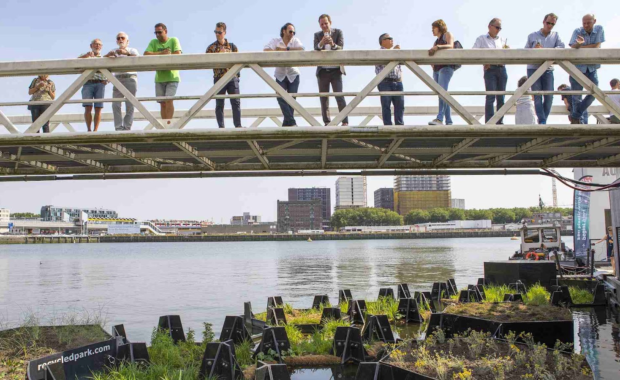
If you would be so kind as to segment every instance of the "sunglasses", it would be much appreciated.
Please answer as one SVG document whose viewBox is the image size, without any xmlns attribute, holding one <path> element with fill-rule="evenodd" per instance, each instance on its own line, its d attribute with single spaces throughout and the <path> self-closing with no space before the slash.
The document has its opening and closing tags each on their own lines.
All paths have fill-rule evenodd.
<svg viewBox="0 0 620 380">
<path fill-rule="evenodd" d="M 214 33 L 220 35 L 224 33 L 222 31 L 218 31 L 214 30 Z"/>
<path fill-rule="evenodd" d="M 546 22 L 547 25 L 555 26 L 555 23 L 550 22 Z"/>
<path fill-rule="evenodd" d="M 297 33 L 294 31 L 288 31 L 289 34 L 295 35 Z"/>
<path fill-rule="evenodd" d="M 502 27 L 494 25 L 491 25 L 494 27 L 499 31 L 503 30 L 502 29 Z"/>
<path fill-rule="evenodd" d="M 163 34 L 163 31 L 155 31 L 154 34 L 157 35 Z"/>
<path fill-rule="evenodd" d="M 381 40 L 393 40 L 393 38 L 391 37 L 386 37 Z"/>
<path fill-rule="evenodd" d="M 117 37 L 116 40 L 124 40 L 127 38 L 123 37 Z"/>
</svg>

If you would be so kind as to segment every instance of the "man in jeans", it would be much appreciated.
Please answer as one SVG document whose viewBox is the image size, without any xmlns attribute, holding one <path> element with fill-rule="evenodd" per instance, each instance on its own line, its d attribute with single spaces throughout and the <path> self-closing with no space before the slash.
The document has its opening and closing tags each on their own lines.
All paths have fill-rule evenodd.
<svg viewBox="0 0 620 380">
<path fill-rule="evenodd" d="M 596 21 L 595 16 L 591 14 L 587 14 L 582 19 L 582 27 L 575 29 L 572 36 L 569 44 L 572 49 L 598 49 L 605 40 L 603 27 L 599 25 L 595 25 Z M 572 114 L 570 118 L 572 124 L 583 124 L 582 115 L 589 107 L 595 99 L 593 95 L 588 95 L 582 100 L 582 95 L 574 95 L 572 99 Z M 597 69 L 600 68 L 600 64 L 581 64 L 576 66 L 582 73 L 596 85 L 598 85 Z M 583 88 L 571 75 L 570 80 L 572 90 L 583 90 Z"/>
<path fill-rule="evenodd" d="M 126 102 L 126 112 L 124 120 L 122 113 L 122 103 L 115 101 L 112 105 L 115 130 L 119 131 L 126 130 L 131 130 L 134 116 L 134 106 L 130 102 Z M 118 48 L 109 52 L 105 57 L 114 58 L 136 56 L 140 55 L 137 49 L 128 47 L 129 41 L 128 35 L 123 32 L 119 32 L 116 37 Z M 135 96 L 137 91 L 137 72 L 116 72 L 114 77 L 119 80 L 131 94 Z M 123 94 L 115 86 L 113 89 L 113 98 L 124 98 Z"/>
<path fill-rule="evenodd" d="M 525 48 L 565 48 L 565 44 L 562 41 L 558 33 L 552 31 L 557 22 L 558 18 L 553 12 L 546 15 L 543 21 L 543 27 L 538 31 L 531 33 L 528 38 Z M 538 120 L 538 124 L 546 124 L 549 115 L 552 107 L 553 99 L 553 95 L 534 95 L 535 110 Z M 554 87 L 554 82 L 553 67 L 551 67 L 530 87 L 534 91 L 553 91 Z M 527 74 L 530 78 L 540 66 L 536 64 L 529 64 L 527 67 Z"/>
<path fill-rule="evenodd" d="M 207 47 L 206 53 L 234 53 L 238 52 L 236 45 L 225 38 L 226 34 L 226 24 L 222 22 L 218 22 L 215 27 L 216 41 Z M 241 128 L 241 122 L 240 99 L 235 99 L 231 98 L 230 100 L 233 116 L 233 121 L 235 128 Z M 238 74 L 223 87 L 218 94 L 239 94 L 239 74 Z M 224 99 L 216 99 L 216 103 L 215 112 L 217 121 L 219 128 L 225 128 L 224 115 Z M 214 75 L 214 84 L 221 79 L 223 75 L 227 73 L 228 68 L 220 69 L 213 69 Z"/>
<path fill-rule="evenodd" d="M 501 29 L 501 20 L 497 18 L 493 18 L 488 25 L 488 33 L 477 38 L 473 47 L 475 49 L 499 49 L 508 48 L 506 41 L 498 36 Z M 507 73 L 504 65 L 487 65 L 483 65 L 484 73 L 485 87 L 486 91 L 506 91 Z M 497 99 L 497 109 L 499 110 L 504 104 L 504 95 L 487 95 L 485 107 L 485 122 L 488 122 L 494 115 L 494 104 Z M 502 117 L 497 124 L 503 124 L 503 117 Z"/>
<path fill-rule="evenodd" d="M 391 116 L 391 104 L 394 103 L 394 121 L 396 125 L 404 125 L 404 95 L 397 95 L 395 96 L 381 96 L 382 116 L 384 125 L 392 125 Z M 388 74 L 378 86 L 378 90 L 381 92 L 390 91 L 403 91 L 402 76 L 402 71 L 400 63 L 392 70 Z M 382 49 L 400 49 L 399 45 L 394 46 L 393 39 L 388 33 L 384 33 L 378 38 Z M 376 65 L 375 71 L 378 75 L 385 67 L 385 65 Z"/>
<path fill-rule="evenodd" d="M 569 115 L 568 117 L 570 123 L 572 112 L 572 95 L 561 95 L 561 98 L 567 110 Z M 571 91 L 571 87 L 570 86 L 566 84 L 562 84 L 556 89 L 559 91 Z M 588 123 L 588 118 L 589 116 L 587 110 L 582 114 L 581 120 L 583 125 Z"/>
<path fill-rule="evenodd" d="M 105 96 L 105 87 L 108 82 L 103 74 L 97 71 L 90 80 L 85 83 L 82 89 L 82 99 L 103 99 Z M 90 43 L 91 51 L 77 57 L 86 59 L 91 58 L 101 58 L 102 43 L 100 39 L 95 39 Z M 93 111 L 93 103 L 82 103 L 86 113 L 84 114 L 88 132 L 91 132 L 91 126 L 93 123 L 92 109 Z M 94 103 L 95 112 L 94 123 L 94 131 L 97 131 L 101 121 L 101 112 L 103 108 L 103 103 Z"/>
<path fill-rule="evenodd" d="M 143 55 L 159 55 L 182 54 L 182 49 L 180 43 L 176 37 L 168 37 L 166 24 L 161 23 L 155 24 L 155 31 L 156 39 L 151 40 Z M 177 91 L 180 80 L 179 70 L 160 70 L 156 72 L 155 80 L 156 84 L 156 97 L 171 96 L 175 96 Z M 174 115 L 174 105 L 172 100 L 159 101 L 161 109 L 161 115 L 162 119 L 166 120 L 166 124 L 171 124 L 171 120 Z"/>
<path fill-rule="evenodd" d="M 319 23 L 322 30 L 314 34 L 314 49 L 320 51 L 342 50 L 344 42 L 343 33 L 340 29 L 331 28 L 331 20 L 330 16 L 326 14 L 322 14 L 319 18 Z M 324 93 L 330 91 L 330 86 L 334 92 L 343 92 L 342 74 L 346 74 L 343 66 L 318 66 L 316 74 L 318 82 L 319 92 Z M 331 122 L 329 107 L 329 97 L 320 97 L 323 120 L 326 126 Z M 343 96 L 336 96 L 339 112 L 346 107 L 346 102 Z M 341 122 L 343 126 L 348 126 L 348 117 Z"/>
</svg>

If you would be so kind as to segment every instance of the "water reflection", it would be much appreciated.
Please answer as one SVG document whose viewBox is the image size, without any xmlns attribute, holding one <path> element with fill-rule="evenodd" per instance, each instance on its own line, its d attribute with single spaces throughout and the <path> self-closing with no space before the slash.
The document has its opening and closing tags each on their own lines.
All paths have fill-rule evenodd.
<svg viewBox="0 0 620 380">
<path fill-rule="evenodd" d="M 357 370 L 357 365 L 347 365 L 345 366 L 335 366 L 331 367 L 307 369 L 308 368 L 299 368 L 291 371 L 291 380 L 354 380 Z"/>
<path fill-rule="evenodd" d="M 576 345 L 575 350 L 585 355 L 593 371 L 595 379 L 620 379 L 620 345 L 619 324 L 620 320 L 618 315 L 614 315 L 610 310 L 604 307 L 573 310 L 573 315 L 575 323 L 575 330 L 578 335 L 578 339 L 575 339 Z"/>
</svg>

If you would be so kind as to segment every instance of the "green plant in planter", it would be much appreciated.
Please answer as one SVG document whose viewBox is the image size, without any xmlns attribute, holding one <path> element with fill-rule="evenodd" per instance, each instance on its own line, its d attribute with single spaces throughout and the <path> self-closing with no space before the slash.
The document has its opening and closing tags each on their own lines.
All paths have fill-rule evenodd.
<svg viewBox="0 0 620 380">
<path fill-rule="evenodd" d="M 584 289 L 576 287 L 569 287 L 569 292 L 571 296 L 572 302 L 575 304 L 588 304 L 594 301 L 594 294 L 587 289 Z"/>
</svg>

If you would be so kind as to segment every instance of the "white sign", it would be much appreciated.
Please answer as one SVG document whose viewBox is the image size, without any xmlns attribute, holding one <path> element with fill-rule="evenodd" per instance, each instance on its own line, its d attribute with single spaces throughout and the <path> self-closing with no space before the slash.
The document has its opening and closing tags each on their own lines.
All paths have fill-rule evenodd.
<svg viewBox="0 0 620 380">
<path fill-rule="evenodd" d="M 110 235 L 123 234 L 140 234 L 140 225 L 138 224 L 112 224 L 108 225 L 107 233 Z"/>
</svg>

